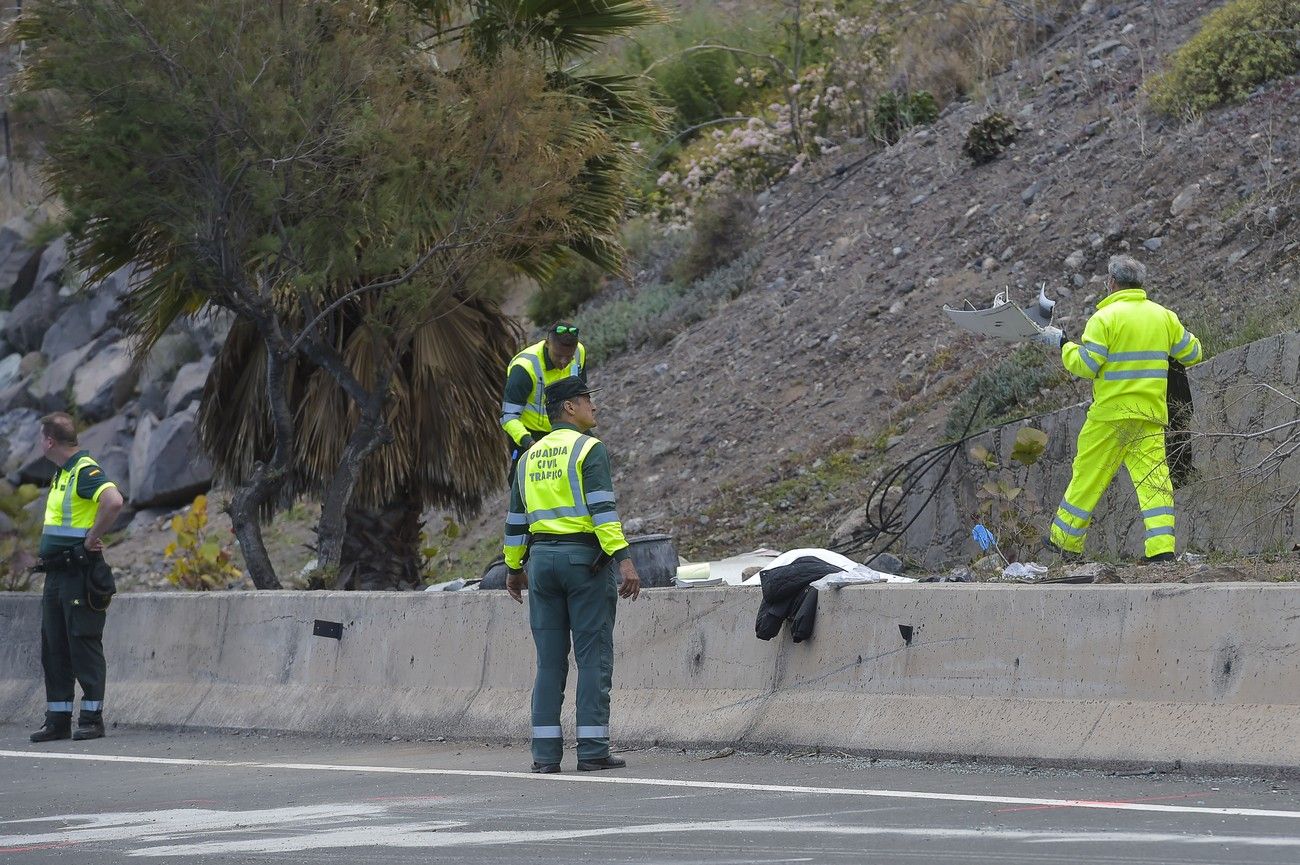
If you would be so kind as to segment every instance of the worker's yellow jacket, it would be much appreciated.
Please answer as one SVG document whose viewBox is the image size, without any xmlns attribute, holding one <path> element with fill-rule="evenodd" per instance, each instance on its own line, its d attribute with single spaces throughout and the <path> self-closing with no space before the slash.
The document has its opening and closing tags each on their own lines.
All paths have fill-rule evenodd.
<svg viewBox="0 0 1300 865">
<path fill-rule="evenodd" d="M 1105 421 L 1140 419 L 1168 425 L 1167 396 L 1167 378 L 1170 357 L 1189 367 L 1203 359 L 1201 344 L 1172 311 L 1148 299 L 1144 290 L 1133 288 L 1114 292 L 1099 303 L 1097 310 L 1086 324 L 1080 343 L 1065 342 L 1062 347 L 1062 364 L 1073 374 L 1093 381 L 1093 400 L 1087 416 L 1092 420 Z"/>
</svg>

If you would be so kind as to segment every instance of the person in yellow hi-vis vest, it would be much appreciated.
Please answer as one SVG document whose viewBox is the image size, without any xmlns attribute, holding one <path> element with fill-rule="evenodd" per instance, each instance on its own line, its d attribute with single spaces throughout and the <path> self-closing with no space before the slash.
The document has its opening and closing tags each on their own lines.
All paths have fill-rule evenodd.
<svg viewBox="0 0 1300 865">
<path fill-rule="evenodd" d="M 503 553 L 508 570 L 507 591 L 519 603 L 527 587 L 529 620 L 536 648 L 537 666 L 532 701 L 532 772 L 559 772 L 564 740 L 561 714 L 571 641 L 578 670 L 576 703 L 578 771 L 621 768 L 626 761 L 610 755 L 609 730 L 613 661 L 613 633 L 617 597 L 636 600 L 641 584 L 617 513 L 608 454 L 603 443 L 586 433 L 595 426 L 595 407 L 584 379 L 569 377 L 546 387 L 547 410 L 554 429 L 520 458 L 506 519 Z"/>
<path fill-rule="evenodd" d="M 578 337 L 578 327 L 572 323 L 560 322 L 550 327 L 544 340 L 521 350 L 509 363 L 502 404 L 501 425 L 513 443 L 515 460 L 535 442 L 551 431 L 551 426 L 545 403 L 544 391 L 547 386 L 563 379 L 575 376 L 586 379 L 586 352 Z M 516 462 L 512 461 L 511 470 L 512 478 Z"/>
<path fill-rule="evenodd" d="M 44 726 L 29 737 L 32 742 L 97 739 L 105 735 L 103 714 L 107 666 L 101 641 L 112 591 L 111 571 L 103 561 L 103 537 L 115 523 L 124 503 L 121 493 L 88 452 L 79 447 L 75 423 L 69 415 L 60 411 L 41 418 L 41 440 L 44 457 L 56 466 L 47 500 L 37 568 L 46 572 L 42 601 L 41 655 L 47 701 Z M 82 696 L 76 733 L 71 730 L 75 683 L 81 684 Z"/>
<path fill-rule="evenodd" d="M 1201 344 L 1172 311 L 1149 299 L 1144 291 L 1145 267 L 1129 256 L 1115 256 L 1108 264 L 1107 294 L 1085 326 L 1080 343 L 1068 341 L 1057 327 L 1048 327 L 1035 339 L 1060 350 L 1064 367 L 1073 374 L 1093 381 L 1093 400 L 1079 434 L 1072 476 L 1050 528 L 1050 542 L 1069 558 L 1081 556 L 1093 511 L 1121 464 L 1125 465 L 1135 488 L 1145 528 L 1144 541 L 1146 562 L 1172 561 L 1175 549 L 1175 508 L 1165 449 L 1165 428 L 1168 424 L 1167 381 L 1170 358 L 1190 367 L 1204 359 Z"/>
</svg>

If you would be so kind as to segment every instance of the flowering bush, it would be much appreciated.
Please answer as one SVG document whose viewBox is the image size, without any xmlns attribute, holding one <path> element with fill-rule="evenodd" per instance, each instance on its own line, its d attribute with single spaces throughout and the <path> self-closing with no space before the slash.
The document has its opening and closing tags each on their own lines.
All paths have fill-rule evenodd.
<svg viewBox="0 0 1300 865">
<path fill-rule="evenodd" d="M 834 3 L 818 0 L 798 20 L 788 23 L 794 48 L 789 56 L 808 59 L 806 65 L 797 65 L 774 56 L 739 68 L 735 84 L 751 95 L 749 112 L 738 112 L 730 129 L 717 129 L 695 140 L 684 150 L 678 164 L 661 174 L 650 203 L 663 219 L 684 222 L 706 188 L 729 190 L 759 190 L 786 176 L 800 172 L 813 158 L 836 151 L 847 139 L 867 137 L 871 132 L 871 105 L 891 62 L 893 37 L 885 27 L 866 18 L 837 11 Z"/>
</svg>

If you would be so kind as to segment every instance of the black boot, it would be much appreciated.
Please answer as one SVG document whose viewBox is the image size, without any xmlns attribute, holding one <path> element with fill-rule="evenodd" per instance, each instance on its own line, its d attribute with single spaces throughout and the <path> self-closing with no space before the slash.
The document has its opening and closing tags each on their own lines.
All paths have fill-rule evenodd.
<svg viewBox="0 0 1300 865">
<path fill-rule="evenodd" d="M 622 768 L 626 766 L 626 762 L 622 758 L 610 756 L 599 758 L 595 758 L 587 760 L 579 760 L 577 766 L 578 771 L 594 771 L 610 769 Z"/>
<path fill-rule="evenodd" d="M 43 727 L 30 735 L 30 741 L 34 743 L 40 743 L 59 740 L 65 740 L 71 738 L 71 712 L 51 712 L 47 711 Z"/>
<path fill-rule="evenodd" d="M 105 730 L 101 712 L 90 712 L 83 710 L 79 713 L 77 728 L 72 736 L 73 740 L 80 741 L 101 738 L 105 736 Z"/>
</svg>

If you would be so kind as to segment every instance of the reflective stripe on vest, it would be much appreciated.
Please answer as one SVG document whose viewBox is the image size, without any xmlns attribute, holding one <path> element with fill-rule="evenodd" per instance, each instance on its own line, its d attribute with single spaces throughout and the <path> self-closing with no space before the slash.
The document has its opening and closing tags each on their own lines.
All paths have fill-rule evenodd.
<svg viewBox="0 0 1300 865">
<path fill-rule="evenodd" d="M 45 511 L 43 534 L 58 537 L 85 538 L 94 524 L 97 508 L 96 502 L 76 495 L 77 479 L 81 471 L 88 467 L 99 467 L 96 461 L 88 455 L 79 458 L 70 471 L 58 469 L 51 484 Z"/>
<path fill-rule="evenodd" d="M 1193 334 L 1184 327 L 1173 312 L 1150 300 L 1142 289 L 1130 288 L 1114 292 L 1098 304 L 1098 309 L 1086 325 L 1071 372 L 1092 377 L 1093 402 L 1088 416 L 1095 420 L 1142 419 L 1161 424 L 1168 423 L 1167 398 L 1167 380 L 1170 357 L 1191 363 L 1200 358 L 1200 346 Z M 1072 358 L 1067 351 L 1063 357 L 1069 368 Z"/>
<path fill-rule="evenodd" d="M 595 526 L 583 495 L 582 482 L 582 461 L 599 440 L 571 429 L 561 429 L 551 433 L 532 447 L 519 462 L 517 483 L 524 505 L 529 533 L 567 534 L 594 532 Z"/>
</svg>

